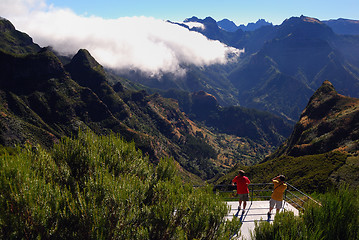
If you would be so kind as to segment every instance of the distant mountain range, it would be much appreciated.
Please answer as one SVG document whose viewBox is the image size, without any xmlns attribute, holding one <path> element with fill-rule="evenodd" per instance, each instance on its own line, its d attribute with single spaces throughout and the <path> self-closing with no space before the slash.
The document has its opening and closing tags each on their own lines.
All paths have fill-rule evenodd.
<svg viewBox="0 0 359 240">
<path fill-rule="evenodd" d="M 249 23 L 246 25 L 242 24 L 238 26 L 232 21 L 231 21 L 227 19 L 224 19 L 217 22 L 218 26 L 222 29 L 229 32 L 234 32 L 240 29 L 243 31 L 253 31 L 264 26 L 272 26 L 272 23 L 267 22 L 265 19 L 260 19 L 255 23 Z"/>
<path fill-rule="evenodd" d="M 340 19 L 323 20 L 322 22 L 329 26 L 336 34 L 347 35 L 359 35 L 359 20 L 353 20 L 349 19 L 339 18 Z M 228 19 L 223 19 L 219 21 L 217 21 L 217 25 L 222 29 L 229 32 L 234 32 L 240 29 L 243 31 L 253 31 L 258 29 L 264 26 L 273 26 L 273 24 L 269 22 L 268 22 L 264 19 L 259 19 L 257 22 L 253 23 L 249 23 L 246 25 L 242 24 L 238 26 L 232 21 Z"/>
</svg>

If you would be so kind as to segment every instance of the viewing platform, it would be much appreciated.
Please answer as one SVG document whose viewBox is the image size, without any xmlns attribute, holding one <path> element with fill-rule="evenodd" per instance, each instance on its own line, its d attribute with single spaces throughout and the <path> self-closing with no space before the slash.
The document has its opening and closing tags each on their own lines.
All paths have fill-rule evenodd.
<svg viewBox="0 0 359 240">
<path fill-rule="evenodd" d="M 265 221 L 269 222 L 273 222 L 276 214 L 276 209 L 272 210 L 270 218 L 268 218 L 269 202 L 273 187 L 273 183 L 252 183 L 248 185 L 249 191 L 250 199 L 247 203 L 245 210 L 238 210 L 239 203 L 236 194 L 236 187 L 229 185 L 218 185 L 214 186 L 214 191 L 221 195 L 231 209 L 225 218 L 230 220 L 237 216 L 240 220 L 241 224 L 239 232 L 234 234 L 233 237 L 239 237 L 243 240 L 247 240 L 251 239 L 251 233 L 255 227 L 255 222 Z M 311 201 L 320 204 L 309 196 L 287 182 L 287 188 L 284 194 L 284 198 L 282 207 L 279 211 L 289 211 L 293 212 L 295 216 L 298 216 L 300 212 L 305 210 L 305 202 Z"/>
<path fill-rule="evenodd" d="M 266 221 L 273 222 L 276 211 L 274 208 L 272 211 L 271 217 L 272 218 L 268 219 L 267 215 L 269 208 L 269 201 L 247 201 L 247 205 L 245 210 L 238 210 L 238 205 L 239 205 L 238 201 L 231 201 L 226 203 L 230 206 L 230 211 L 226 218 L 227 219 L 231 219 L 234 217 L 240 218 L 242 225 L 240 229 L 241 237 L 240 239 L 247 240 L 252 239 L 250 234 L 254 229 L 255 225 L 255 221 Z M 280 211 L 290 211 L 294 212 L 294 215 L 299 215 L 299 210 L 292 206 L 288 202 L 284 201 L 283 203 L 283 207 Z"/>
</svg>

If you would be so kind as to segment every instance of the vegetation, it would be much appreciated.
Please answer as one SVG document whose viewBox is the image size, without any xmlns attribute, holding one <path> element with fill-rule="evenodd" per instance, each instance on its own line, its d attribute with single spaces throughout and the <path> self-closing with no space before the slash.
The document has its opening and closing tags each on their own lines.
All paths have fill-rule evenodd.
<svg viewBox="0 0 359 240">
<path fill-rule="evenodd" d="M 141 152 L 135 149 L 134 143 L 126 143 L 118 135 L 100 136 L 88 132 L 79 134 L 78 138 L 64 138 L 48 152 L 40 147 L 28 147 L 17 150 L 19 154 L 6 154 L 1 157 L 0 166 L 0 239 L 7 239 L 170 239 L 228 239 L 239 222 L 225 222 L 224 217 L 228 211 L 227 205 L 208 189 L 195 189 L 191 186 L 183 183 L 177 175 L 174 163 L 171 159 L 162 159 L 155 168 L 149 162 L 148 158 L 143 156 Z"/>
<path fill-rule="evenodd" d="M 253 237 L 257 240 L 266 239 L 320 239 L 332 240 L 341 239 L 359 239 L 359 190 L 351 190 L 345 187 L 341 187 L 340 189 L 331 191 L 320 196 L 321 206 L 314 203 L 307 206 L 306 210 L 300 216 L 296 216 L 291 212 L 283 212 L 275 216 L 273 224 L 266 222 L 257 223 L 255 228 Z"/>
<path fill-rule="evenodd" d="M 339 152 L 331 152 L 327 153 L 297 157 L 287 156 L 283 156 L 276 158 L 248 167 L 239 166 L 226 176 L 219 179 L 215 184 L 229 183 L 238 172 L 239 168 L 245 169 L 246 175 L 250 178 L 252 182 L 269 182 L 275 176 L 282 174 L 286 176 L 288 182 L 305 192 L 325 192 L 338 184 L 335 179 L 331 179 L 331 175 L 346 164 L 346 161 L 349 155 Z"/>
</svg>

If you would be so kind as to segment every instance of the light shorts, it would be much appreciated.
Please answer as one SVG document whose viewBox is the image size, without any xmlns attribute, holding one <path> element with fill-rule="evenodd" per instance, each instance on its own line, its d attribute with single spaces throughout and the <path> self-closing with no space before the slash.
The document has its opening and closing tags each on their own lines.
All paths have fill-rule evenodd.
<svg viewBox="0 0 359 240">
<path fill-rule="evenodd" d="M 242 201 L 248 201 L 249 199 L 249 194 L 238 194 L 239 200 Z"/>
<path fill-rule="evenodd" d="M 270 202 L 270 208 L 272 208 L 276 207 L 276 209 L 281 209 L 282 207 L 282 201 L 279 201 L 272 199 L 271 198 L 269 204 Z"/>
</svg>

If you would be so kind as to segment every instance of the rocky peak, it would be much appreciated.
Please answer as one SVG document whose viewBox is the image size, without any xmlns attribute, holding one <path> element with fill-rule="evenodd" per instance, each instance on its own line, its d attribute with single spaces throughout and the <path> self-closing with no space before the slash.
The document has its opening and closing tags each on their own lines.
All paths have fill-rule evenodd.
<svg viewBox="0 0 359 240">
<path fill-rule="evenodd" d="M 84 49 L 80 49 L 77 53 L 72 59 L 70 65 L 76 65 L 76 67 L 84 67 L 94 69 L 98 68 L 102 68 L 100 64 L 95 60 L 89 52 L 88 50 Z"/>
<path fill-rule="evenodd" d="M 72 78 L 81 85 L 95 89 L 98 88 L 98 85 L 106 81 L 106 76 L 105 72 L 103 68 L 91 55 L 88 51 L 84 49 L 80 49 L 77 53 L 72 59 L 70 63 L 66 66 L 66 70 L 70 73 Z"/>
<path fill-rule="evenodd" d="M 344 96 L 337 93 L 332 84 L 328 81 L 324 81 L 322 85 L 314 94 L 311 98 L 307 106 L 303 112 L 290 137 L 286 142 L 274 155 L 274 157 L 281 155 L 300 156 L 306 155 L 319 154 L 337 150 L 347 152 L 359 152 L 359 146 L 358 142 L 359 138 L 359 99 Z"/>
<path fill-rule="evenodd" d="M 324 81 L 322 85 L 317 90 L 310 99 L 307 106 L 306 107 L 302 114 L 301 118 L 305 116 L 307 117 L 305 118 L 316 119 L 320 119 L 329 114 L 329 113 L 332 109 L 332 108 L 340 98 L 340 97 L 331 82 L 327 81 Z"/>
<path fill-rule="evenodd" d="M 27 54 L 31 53 L 33 54 L 37 53 L 40 49 L 40 48 L 41 47 L 34 43 L 33 42 L 32 38 L 30 37 L 26 34 L 16 30 L 13 24 L 9 21 L 5 19 L 0 19 L 0 48 L 4 51 L 9 53 L 22 54 Z"/>
<path fill-rule="evenodd" d="M 13 24 L 9 21 L 3 18 L 0 18 L 0 30 L 1 32 L 10 31 L 15 31 L 15 28 Z"/>
<path fill-rule="evenodd" d="M 292 17 L 286 20 L 281 24 L 279 28 L 279 32 L 281 37 L 285 37 L 289 35 L 293 35 L 299 38 L 305 39 L 310 38 L 328 39 L 335 35 L 331 28 L 317 19 L 308 17 L 301 15 L 303 16 L 297 17 Z"/>
</svg>

